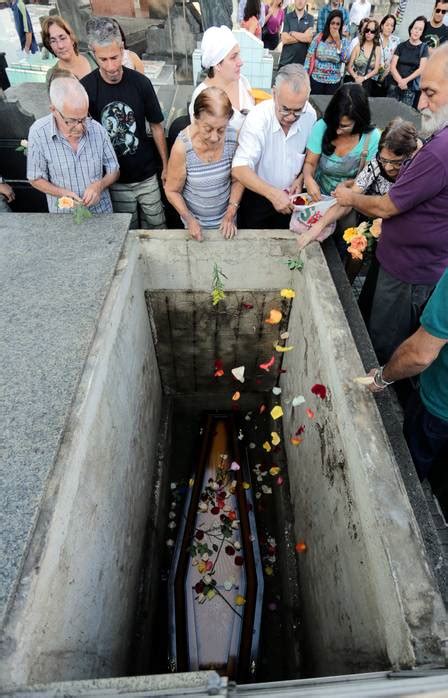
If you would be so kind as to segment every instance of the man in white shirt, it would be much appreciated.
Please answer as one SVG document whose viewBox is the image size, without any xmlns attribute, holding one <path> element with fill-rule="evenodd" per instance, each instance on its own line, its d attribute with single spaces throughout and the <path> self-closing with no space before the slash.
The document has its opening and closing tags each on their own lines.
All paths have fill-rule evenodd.
<svg viewBox="0 0 448 698">
<path fill-rule="evenodd" d="M 303 181 L 302 170 L 306 145 L 312 127 L 316 120 L 316 112 L 308 101 L 310 90 L 309 76 L 301 64 L 290 64 L 281 68 L 277 74 L 273 90 L 273 99 L 261 103 L 249 112 L 239 134 L 239 144 L 232 163 L 232 176 L 246 187 L 241 203 L 238 220 L 238 228 L 288 228 L 292 209 L 290 195 L 301 191 Z"/>
<path fill-rule="evenodd" d="M 349 16 L 350 26 L 350 33 L 351 37 L 355 37 L 358 30 L 359 23 L 362 21 L 361 20 L 370 16 L 371 8 L 371 3 L 367 0 L 354 0 L 350 10 Z"/>
</svg>

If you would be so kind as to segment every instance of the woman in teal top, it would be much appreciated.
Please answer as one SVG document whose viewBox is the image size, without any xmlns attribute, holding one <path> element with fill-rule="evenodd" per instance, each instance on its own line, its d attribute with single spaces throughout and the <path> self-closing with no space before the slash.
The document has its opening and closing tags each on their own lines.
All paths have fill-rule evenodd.
<svg viewBox="0 0 448 698">
<path fill-rule="evenodd" d="M 308 139 L 305 162 L 303 167 L 304 185 L 314 201 L 318 201 L 322 194 L 329 196 L 338 184 L 354 179 L 363 168 L 377 153 L 380 136 L 380 131 L 372 126 L 368 97 L 361 85 L 354 83 L 347 83 L 340 87 L 329 102 L 323 118 L 316 122 Z M 352 219 L 344 218 L 338 222 L 335 241 L 337 245 L 344 229 L 354 224 L 352 213 Z M 345 246 L 341 246 L 341 250 L 345 250 Z"/>
<path fill-rule="evenodd" d="M 374 157 L 378 149 L 380 132 L 371 125 L 371 117 L 368 98 L 362 86 L 352 83 L 348 83 L 339 88 L 327 106 L 323 119 L 318 120 L 313 127 L 307 143 L 306 157 L 303 169 L 305 187 L 314 200 L 319 201 L 321 194 L 330 195 L 337 185 L 345 181 L 354 179 L 363 166 Z"/>
</svg>

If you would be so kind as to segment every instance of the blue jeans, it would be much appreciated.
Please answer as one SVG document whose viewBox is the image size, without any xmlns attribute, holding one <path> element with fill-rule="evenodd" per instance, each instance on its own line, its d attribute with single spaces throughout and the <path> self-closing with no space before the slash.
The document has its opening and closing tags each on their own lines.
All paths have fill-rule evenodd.
<svg viewBox="0 0 448 698">
<path fill-rule="evenodd" d="M 428 477 L 434 465 L 441 459 L 448 455 L 448 422 L 430 413 L 423 404 L 417 391 L 411 396 L 406 406 L 403 429 L 406 440 L 420 480 L 421 481 Z"/>
</svg>

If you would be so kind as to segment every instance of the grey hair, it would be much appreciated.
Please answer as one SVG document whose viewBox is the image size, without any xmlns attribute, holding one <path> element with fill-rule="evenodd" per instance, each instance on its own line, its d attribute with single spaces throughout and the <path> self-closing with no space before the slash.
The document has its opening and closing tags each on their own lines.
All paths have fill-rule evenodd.
<svg viewBox="0 0 448 698">
<path fill-rule="evenodd" d="M 120 47 L 122 44 L 122 37 L 117 23 L 112 19 L 108 17 L 92 17 L 87 21 L 86 26 L 87 39 L 89 47 L 91 48 L 95 45 L 100 46 L 107 46 L 113 43 L 117 43 Z"/>
<path fill-rule="evenodd" d="M 282 84 L 286 83 L 293 91 L 297 93 L 306 88 L 309 97 L 310 91 L 310 83 L 309 76 L 303 65 L 299 64 L 289 64 L 282 67 L 277 74 L 274 83 L 274 88 L 279 89 Z"/>
<path fill-rule="evenodd" d="M 77 108 L 81 108 L 86 105 L 89 106 L 89 97 L 83 85 L 78 80 L 71 77 L 57 77 L 50 82 L 49 94 L 50 102 L 58 111 L 62 112 L 64 108 L 64 104 L 70 104 L 71 107 Z"/>
</svg>

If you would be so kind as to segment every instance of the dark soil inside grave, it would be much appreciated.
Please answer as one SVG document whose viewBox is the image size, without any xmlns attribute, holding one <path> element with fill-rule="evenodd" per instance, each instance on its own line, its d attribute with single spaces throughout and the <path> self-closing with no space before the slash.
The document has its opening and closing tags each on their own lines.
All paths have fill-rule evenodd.
<svg viewBox="0 0 448 698">
<path fill-rule="evenodd" d="M 273 425 L 270 415 L 272 393 L 246 394 L 236 403 L 229 398 L 226 409 L 234 412 L 237 429 L 243 437 L 239 442 L 242 457 L 247 457 L 249 463 L 257 529 L 264 572 L 264 592 L 259 654 L 255 681 L 276 681 L 299 677 L 299 669 L 297 665 L 298 648 L 290 645 L 299 643 L 295 629 L 299 624 L 296 607 L 297 593 L 292 593 L 281 554 L 285 547 L 284 513 L 280 510 L 289 499 L 289 487 L 280 419 Z M 212 396 L 192 396 L 191 401 L 184 396 L 175 400 L 173 420 L 170 467 L 168 477 L 165 542 L 156 620 L 154 626 L 158 641 L 152 643 L 152 656 L 148 658 L 147 674 L 164 673 L 170 670 L 168 666 L 168 579 L 177 531 L 177 521 L 183 510 L 184 500 L 198 452 L 199 437 L 204 411 L 214 411 L 210 408 L 215 402 Z M 277 425 L 281 442 L 267 453 L 262 444 L 271 441 L 271 432 Z M 219 396 L 219 408 L 223 407 L 223 397 Z M 294 541 L 290 541 L 290 549 L 294 550 Z"/>
</svg>

